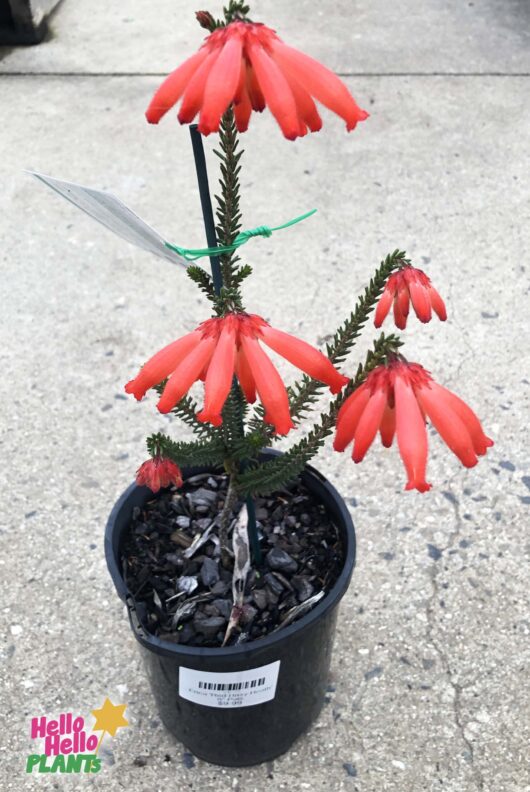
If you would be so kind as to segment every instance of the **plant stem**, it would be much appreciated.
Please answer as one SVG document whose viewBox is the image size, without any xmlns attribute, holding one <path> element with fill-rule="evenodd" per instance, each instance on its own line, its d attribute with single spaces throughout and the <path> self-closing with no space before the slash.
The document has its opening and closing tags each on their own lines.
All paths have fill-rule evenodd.
<svg viewBox="0 0 530 792">
<path fill-rule="evenodd" d="M 328 357 L 335 366 L 341 363 L 353 347 L 381 294 L 387 279 L 393 271 L 407 263 L 406 254 L 402 251 L 396 250 L 382 261 L 362 295 L 358 298 L 355 308 L 335 333 L 332 342 L 326 346 L 326 352 Z M 305 375 L 302 379 L 288 389 L 291 417 L 297 424 L 314 405 L 317 398 L 326 387 L 320 382 Z M 263 409 L 259 406 L 249 424 L 249 430 L 254 431 L 262 431 L 268 441 L 274 440 L 274 433 L 271 427 L 263 427 Z"/>
<path fill-rule="evenodd" d="M 239 163 L 244 151 L 239 149 L 239 141 L 232 106 L 225 113 L 221 121 L 219 133 L 219 143 L 220 149 L 215 151 L 221 162 L 220 194 L 216 196 L 217 237 L 221 245 L 226 246 L 231 245 L 241 229 L 240 192 L 240 186 L 239 175 L 241 167 Z M 242 309 L 242 301 L 237 281 L 233 283 L 238 270 L 237 265 L 239 258 L 236 252 L 221 255 L 222 274 L 225 310 Z"/>
<path fill-rule="evenodd" d="M 322 414 L 318 423 L 316 423 L 305 437 L 293 446 L 284 454 L 267 463 L 249 470 L 240 477 L 237 483 L 240 493 L 259 495 L 266 495 L 285 485 L 299 474 L 312 457 L 316 455 L 329 435 L 333 432 L 338 412 L 347 397 L 365 381 L 366 375 L 377 366 L 385 362 L 390 355 L 395 354 L 401 344 L 399 337 L 392 335 L 386 336 L 382 334 L 374 343 L 373 349 L 368 352 L 364 364 L 359 365 L 357 372 L 344 391 L 337 395 L 330 405 L 327 413 Z"/>
<path fill-rule="evenodd" d="M 216 214 L 219 222 L 217 230 L 214 221 L 202 138 L 196 125 L 192 125 L 190 130 L 198 180 L 206 234 L 209 247 L 217 247 L 218 237 L 222 245 L 231 245 L 240 229 L 241 214 L 239 210 L 239 161 L 243 152 L 238 150 L 238 140 L 233 111 L 231 107 L 224 114 L 220 129 L 220 152 L 215 152 L 221 161 L 221 196 L 216 196 L 217 206 Z M 237 257 L 234 253 L 223 255 L 219 267 L 219 258 L 215 256 L 210 258 L 215 292 L 217 296 L 217 310 L 220 315 L 232 310 L 243 310 L 238 280 L 232 289 L 232 277 L 237 274 Z M 235 377 L 223 414 L 224 422 L 229 423 L 228 416 L 234 416 L 233 422 L 236 426 L 224 426 L 225 439 L 229 441 L 231 437 L 245 438 L 245 428 L 241 411 L 237 408 L 242 397 Z M 247 501 L 249 542 L 251 546 L 255 563 L 260 566 L 262 559 L 256 522 L 254 505 L 249 495 Z M 232 512 L 226 502 L 221 519 L 223 526 L 220 530 L 221 547 L 226 551 L 228 526 L 226 522 Z M 229 493 L 236 490 L 236 471 L 230 471 L 229 476 Z M 228 517 L 224 514 L 228 507 Z"/>
<path fill-rule="evenodd" d="M 235 485 L 234 476 L 229 475 L 227 492 L 223 508 L 221 512 L 219 526 L 219 537 L 221 548 L 221 556 L 223 567 L 228 568 L 230 554 L 228 540 L 228 531 L 232 517 L 233 509 L 237 500 L 238 494 Z"/>
<path fill-rule="evenodd" d="M 216 197 L 217 205 L 216 215 L 218 219 L 217 234 L 222 245 L 231 245 L 241 228 L 239 164 L 243 151 L 238 151 L 239 141 L 232 106 L 225 113 L 221 121 L 219 138 L 221 151 L 216 152 L 221 161 L 221 195 Z M 239 257 L 234 253 L 222 255 L 223 292 L 226 296 L 226 308 L 239 310 L 243 308 L 238 281 L 234 279 L 238 272 L 237 264 Z M 262 565 L 262 557 L 255 514 L 255 507 L 252 499 L 249 495 L 246 500 L 248 518 L 247 527 L 253 559 L 256 565 Z M 242 412 L 236 408 L 241 402 L 242 396 L 235 376 L 229 399 L 239 415 L 236 419 L 239 438 L 245 438 L 245 428 Z M 240 472 L 244 471 L 247 465 L 244 459 L 240 466 Z"/>
</svg>

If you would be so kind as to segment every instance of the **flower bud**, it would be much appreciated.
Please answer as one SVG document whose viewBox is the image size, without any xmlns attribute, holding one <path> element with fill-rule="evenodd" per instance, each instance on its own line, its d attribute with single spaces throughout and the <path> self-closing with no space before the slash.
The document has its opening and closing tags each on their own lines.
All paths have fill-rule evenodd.
<svg viewBox="0 0 530 792">
<path fill-rule="evenodd" d="M 197 11 L 196 14 L 196 18 L 200 25 L 202 27 L 206 29 L 211 32 L 215 29 L 216 25 L 215 21 L 212 15 L 207 11 Z"/>
</svg>

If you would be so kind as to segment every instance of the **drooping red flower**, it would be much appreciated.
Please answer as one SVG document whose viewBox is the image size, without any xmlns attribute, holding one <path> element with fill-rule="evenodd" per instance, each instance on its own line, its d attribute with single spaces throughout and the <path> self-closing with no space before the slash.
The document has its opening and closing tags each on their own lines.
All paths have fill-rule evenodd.
<svg viewBox="0 0 530 792">
<path fill-rule="evenodd" d="M 369 115 L 356 104 L 344 83 L 331 71 L 314 59 L 283 43 L 273 30 L 263 24 L 237 20 L 212 32 L 199 50 L 168 76 L 156 92 L 146 112 L 147 121 L 156 123 L 183 97 L 178 116 L 180 123 L 191 123 L 199 112 L 199 131 L 205 135 L 218 131 L 222 115 L 233 103 L 237 128 L 241 133 L 247 130 L 252 110 L 262 112 L 267 105 L 278 122 L 285 137 L 292 140 L 321 128 L 322 122 L 315 104 L 316 100 L 344 119 L 349 132 Z"/>
<path fill-rule="evenodd" d="M 408 264 L 388 278 L 386 285 L 377 307 L 374 321 L 375 327 L 380 327 L 385 319 L 393 302 L 395 324 L 401 330 L 405 329 L 411 301 L 417 317 L 425 324 L 430 321 L 433 309 L 441 321 L 445 321 L 447 317 L 445 305 L 437 290 L 433 287 L 429 278 L 424 272 Z"/>
<path fill-rule="evenodd" d="M 254 402 L 257 393 L 265 409 L 265 421 L 273 425 L 278 434 L 286 434 L 294 425 L 290 415 L 287 391 L 276 368 L 261 346 L 262 342 L 311 377 L 328 385 L 332 393 L 338 393 L 349 380 L 338 372 L 326 356 L 306 342 L 282 331 L 273 328 L 260 316 L 241 313 L 233 313 L 221 318 L 212 318 L 202 323 L 197 329 L 167 346 L 152 357 L 142 368 L 136 377 L 126 385 L 125 390 L 141 400 L 149 388 L 169 377 L 158 404 L 159 411 L 166 414 L 179 402 L 197 380 L 202 379 L 205 383 L 204 406 L 197 416 L 200 421 L 219 426 L 222 422 L 221 412 L 230 390 L 234 373 L 238 378 L 245 397 L 249 403 Z"/>
<path fill-rule="evenodd" d="M 164 488 L 173 485 L 180 487 L 183 482 L 180 468 L 172 461 L 166 458 L 160 456 L 156 456 L 142 463 L 136 474 L 136 485 L 149 487 L 154 493 L 158 492 L 161 487 Z"/>
<path fill-rule="evenodd" d="M 334 444 L 335 450 L 342 451 L 354 440 L 352 459 L 357 463 L 363 459 L 379 430 L 384 447 L 390 447 L 396 433 L 399 450 L 408 476 L 407 489 L 416 489 L 423 493 L 432 487 L 425 481 L 428 449 L 425 415 L 429 419 L 447 445 L 466 467 L 472 467 L 493 443 L 484 433 L 479 420 L 473 411 L 457 396 L 447 389 L 437 384 L 423 367 L 417 364 L 395 359 L 387 365 L 378 366 L 342 405 L 337 418 L 337 428 Z"/>
</svg>

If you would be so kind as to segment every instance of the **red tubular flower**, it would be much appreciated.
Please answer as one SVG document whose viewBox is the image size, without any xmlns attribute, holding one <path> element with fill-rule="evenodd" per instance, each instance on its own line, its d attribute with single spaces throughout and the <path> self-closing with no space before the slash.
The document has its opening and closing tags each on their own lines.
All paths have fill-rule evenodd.
<svg viewBox="0 0 530 792">
<path fill-rule="evenodd" d="M 432 285 L 428 276 L 422 271 L 411 266 L 407 265 L 389 277 L 377 307 L 374 321 L 375 327 L 380 327 L 385 319 L 393 302 L 395 324 L 402 331 L 406 326 L 410 302 L 411 301 L 416 314 L 422 323 L 426 323 L 430 321 L 433 309 L 441 321 L 445 321 L 447 317 L 445 305 L 440 295 Z"/>
<path fill-rule="evenodd" d="M 149 487 L 154 493 L 158 492 L 161 487 L 164 488 L 173 485 L 180 487 L 183 482 L 180 468 L 172 460 L 157 456 L 146 461 L 141 465 L 136 474 L 136 485 Z"/>
<path fill-rule="evenodd" d="M 182 103 L 178 116 L 180 123 L 190 123 L 200 111 L 199 131 L 205 135 L 218 131 L 222 114 L 233 104 L 237 129 L 242 133 L 247 130 L 252 110 L 260 112 L 268 105 L 287 139 L 292 139 L 320 129 L 322 124 L 314 99 L 345 120 L 349 132 L 369 115 L 358 106 L 345 85 L 335 74 L 317 61 L 299 51 L 284 44 L 272 29 L 260 23 L 245 22 L 238 20 L 210 33 L 199 51 L 189 58 L 167 77 L 155 94 L 145 115 L 150 123 L 158 123 L 162 116 L 182 98 Z"/>
<path fill-rule="evenodd" d="M 200 421 L 219 426 L 222 422 L 221 413 L 231 386 L 235 372 L 247 401 L 253 403 L 257 392 L 266 411 L 265 420 L 273 425 L 278 434 L 286 434 L 293 427 L 286 389 L 275 367 L 261 347 L 261 341 L 310 376 L 328 385 L 333 393 L 338 393 L 348 381 L 332 364 L 327 357 L 307 343 L 288 334 L 273 328 L 260 316 L 241 313 L 206 320 L 196 330 L 167 346 L 152 357 L 142 368 L 136 377 L 126 385 L 125 390 L 141 400 L 149 388 L 169 378 L 158 404 L 158 409 L 163 413 L 169 412 L 197 380 L 203 379 L 205 383 L 204 406 L 197 416 Z"/>
<path fill-rule="evenodd" d="M 352 459 L 357 463 L 362 460 L 379 430 L 383 446 L 390 447 L 396 433 L 399 450 L 409 478 L 405 489 L 416 489 L 423 493 L 432 487 L 425 481 L 428 446 L 424 415 L 428 417 L 447 445 L 466 467 L 472 467 L 493 443 L 484 433 L 479 420 L 472 410 L 452 392 L 437 384 L 422 366 L 396 359 L 385 366 L 379 366 L 370 373 L 363 384 L 343 403 L 337 418 L 337 428 L 334 444 L 335 450 L 342 451 L 353 441 Z"/>
</svg>

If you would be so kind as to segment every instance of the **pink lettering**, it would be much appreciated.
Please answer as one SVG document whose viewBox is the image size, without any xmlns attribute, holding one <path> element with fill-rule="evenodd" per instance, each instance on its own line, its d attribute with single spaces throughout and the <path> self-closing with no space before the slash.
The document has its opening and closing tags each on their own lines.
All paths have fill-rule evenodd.
<svg viewBox="0 0 530 792">
<path fill-rule="evenodd" d="M 60 752 L 60 735 L 46 735 L 44 743 L 44 752 L 46 756 L 54 755 L 58 755 Z"/>
<path fill-rule="evenodd" d="M 68 754 L 72 752 L 72 739 L 68 738 L 64 738 L 61 742 L 60 746 L 60 750 L 62 754 Z"/>
<path fill-rule="evenodd" d="M 60 733 L 59 722 L 55 720 L 52 720 L 48 722 L 46 730 L 46 734 L 49 735 L 54 735 Z"/>
<path fill-rule="evenodd" d="M 98 739 L 97 735 L 93 734 L 91 734 L 88 738 L 86 742 L 86 749 L 89 751 L 94 751 L 97 747 L 98 743 Z"/>
<path fill-rule="evenodd" d="M 34 739 L 40 738 L 44 738 L 46 734 L 46 717 L 43 716 L 39 718 L 33 718 L 31 722 L 31 738 Z"/>
</svg>

